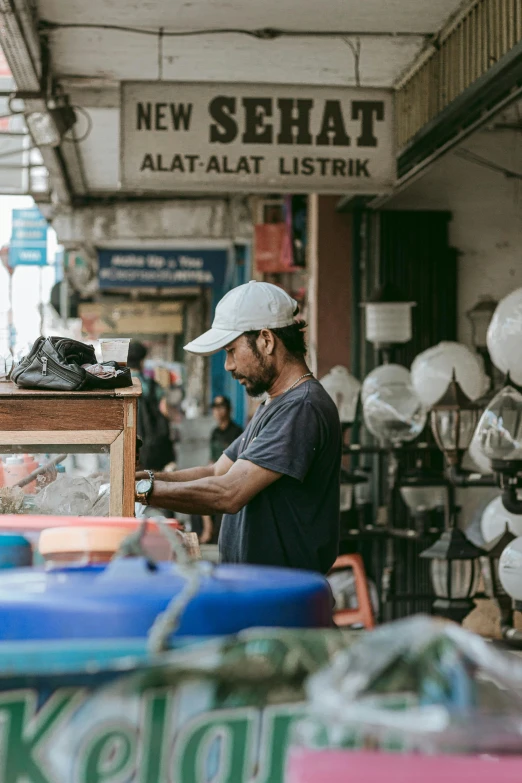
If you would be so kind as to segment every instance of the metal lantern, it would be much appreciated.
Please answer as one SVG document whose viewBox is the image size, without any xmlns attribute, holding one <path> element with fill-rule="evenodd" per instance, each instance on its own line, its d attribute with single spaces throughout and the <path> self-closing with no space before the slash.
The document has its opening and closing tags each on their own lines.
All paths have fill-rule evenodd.
<svg viewBox="0 0 522 783">
<path fill-rule="evenodd" d="M 459 465 L 463 455 L 470 446 L 480 414 L 480 409 L 476 403 L 472 402 L 462 389 L 457 380 L 454 372 L 446 391 L 436 404 L 432 407 L 430 417 L 431 428 L 438 447 L 444 454 L 449 465 L 454 466 Z"/>
<path fill-rule="evenodd" d="M 480 298 L 473 308 L 466 313 L 472 328 L 472 340 L 474 347 L 481 351 L 487 350 L 487 335 L 489 326 L 494 313 L 499 303 L 489 295 L 485 295 Z"/>
<path fill-rule="evenodd" d="M 444 532 L 438 540 L 428 549 L 422 552 L 420 556 L 431 560 L 431 580 L 436 599 L 433 605 L 434 614 L 448 618 L 456 622 L 461 622 L 475 606 L 473 598 L 476 594 L 480 580 L 480 563 L 479 558 L 486 553 L 473 544 L 458 527 L 453 527 Z"/>
<path fill-rule="evenodd" d="M 412 320 L 411 311 L 416 303 L 411 301 L 404 301 L 399 292 L 390 284 L 386 284 L 377 291 L 370 301 L 363 303 L 366 315 L 366 340 L 374 344 L 378 350 L 392 345 L 408 343 L 412 337 Z"/>
</svg>

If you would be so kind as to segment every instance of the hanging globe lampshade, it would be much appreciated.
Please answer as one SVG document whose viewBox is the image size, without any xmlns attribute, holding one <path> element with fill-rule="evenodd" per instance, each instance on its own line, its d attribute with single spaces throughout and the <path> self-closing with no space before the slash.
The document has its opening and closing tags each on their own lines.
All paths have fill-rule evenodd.
<svg viewBox="0 0 522 783">
<path fill-rule="evenodd" d="M 390 363 L 378 366 L 367 375 L 363 382 L 361 392 L 361 398 L 362 404 L 372 394 L 379 392 L 381 388 L 385 387 L 392 388 L 399 390 L 411 386 L 411 376 L 410 372 L 407 368 L 397 364 Z"/>
<path fill-rule="evenodd" d="M 368 429 L 383 445 L 397 447 L 404 443 L 412 441 L 420 435 L 426 423 L 427 413 L 418 397 L 411 386 L 402 387 L 383 387 L 377 392 L 367 397 L 363 405 L 363 415 L 365 424 Z"/>
<path fill-rule="evenodd" d="M 361 383 L 344 367 L 339 365 L 335 367 L 319 381 L 333 400 L 338 410 L 341 423 L 346 424 L 351 424 L 355 421 L 358 401 L 361 388 Z"/>
<path fill-rule="evenodd" d="M 522 386 L 522 288 L 518 288 L 501 300 L 496 309 L 488 329 L 487 338 L 487 345 L 492 362 L 504 374 L 509 373 L 514 383 Z"/>
<path fill-rule="evenodd" d="M 437 402 L 446 391 L 454 373 L 460 386 L 469 399 L 475 401 L 483 395 L 489 386 L 489 380 L 485 372 L 483 360 L 479 355 L 464 345 L 454 342 L 442 342 L 436 346 L 425 351 L 416 357 L 411 368 L 412 385 L 425 406 L 429 408 Z"/>
<path fill-rule="evenodd" d="M 505 509 L 503 505 L 501 496 L 499 495 L 492 500 L 486 507 L 482 513 L 480 524 L 481 531 L 484 542 L 484 549 L 489 550 L 497 539 L 503 534 L 507 525 L 511 533 L 517 536 L 522 536 L 522 515 L 513 514 Z"/>
</svg>

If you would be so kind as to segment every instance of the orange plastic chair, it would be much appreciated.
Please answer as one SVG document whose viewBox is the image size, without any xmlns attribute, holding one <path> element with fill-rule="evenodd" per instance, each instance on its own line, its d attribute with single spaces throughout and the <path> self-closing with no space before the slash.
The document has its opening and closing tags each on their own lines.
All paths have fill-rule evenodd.
<svg viewBox="0 0 522 783">
<path fill-rule="evenodd" d="M 354 574 L 357 603 L 357 609 L 345 609 L 334 611 L 334 620 L 337 626 L 344 627 L 359 624 L 363 625 L 367 629 L 375 628 L 375 622 L 369 589 L 364 566 L 361 556 L 356 554 L 351 554 L 338 557 L 333 566 L 330 573 L 351 568 Z"/>
</svg>

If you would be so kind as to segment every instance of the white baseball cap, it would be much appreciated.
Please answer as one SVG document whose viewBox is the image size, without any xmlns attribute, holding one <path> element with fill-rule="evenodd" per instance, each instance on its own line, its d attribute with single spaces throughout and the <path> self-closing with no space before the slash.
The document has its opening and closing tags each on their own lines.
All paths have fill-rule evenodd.
<svg viewBox="0 0 522 783">
<path fill-rule="evenodd" d="M 279 287 L 271 284 L 252 280 L 248 283 L 234 288 L 224 296 L 216 306 L 215 316 L 211 329 L 183 347 L 186 351 L 203 356 L 209 356 L 221 350 L 247 331 L 282 328 L 292 324 L 299 310 L 298 303 Z"/>
</svg>

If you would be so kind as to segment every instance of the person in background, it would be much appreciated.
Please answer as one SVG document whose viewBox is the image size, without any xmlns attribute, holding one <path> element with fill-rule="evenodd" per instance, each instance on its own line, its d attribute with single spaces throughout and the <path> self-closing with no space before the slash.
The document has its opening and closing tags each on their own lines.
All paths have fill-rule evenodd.
<svg viewBox="0 0 522 783">
<path fill-rule="evenodd" d="M 215 464 L 220 458 L 226 449 L 242 434 L 243 430 L 239 425 L 232 420 L 230 399 L 224 395 L 217 395 L 212 404 L 212 413 L 217 425 L 211 432 L 210 443 L 210 464 Z M 197 515 L 191 515 L 192 531 L 197 533 L 201 544 L 217 542 L 222 515 L 203 516 Z"/>
<path fill-rule="evenodd" d="M 230 399 L 222 395 L 218 395 L 214 400 L 212 404 L 212 413 L 217 425 L 212 431 L 210 440 L 211 458 L 211 464 L 216 463 L 222 455 L 225 450 L 242 434 L 243 428 L 233 421 L 231 415 L 231 404 Z"/>
<path fill-rule="evenodd" d="M 147 355 L 147 347 L 139 341 L 131 341 L 128 356 L 128 364 L 132 375 L 140 380 L 142 387 L 142 395 L 138 403 L 138 416 L 137 429 L 141 444 L 139 455 L 139 461 L 141 465 L 153 466 L 153 470 L 162 470 L 175 461 L 174 447 L 171 439 L 166 396 L 161 386 L 152 378 L 146 377 L 144 373 L 144 362 Z"/>
</svg>

